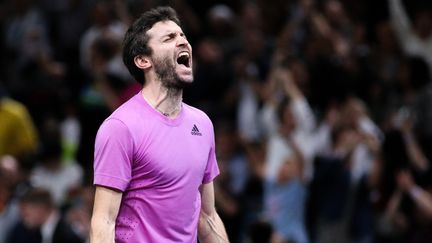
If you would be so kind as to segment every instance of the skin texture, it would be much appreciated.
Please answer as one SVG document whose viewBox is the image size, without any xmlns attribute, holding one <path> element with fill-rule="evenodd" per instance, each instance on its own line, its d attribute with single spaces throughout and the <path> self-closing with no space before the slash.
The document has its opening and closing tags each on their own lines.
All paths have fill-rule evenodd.
<svg viewBox="0 0 432 243">
<path fill-rule="evenodd" d="M 200 242 L 207 243 L 229 242 L 223 223 L 216 211 L 215 207 L 215 203 L 214 190 L 213 182 L 201 185 L 200 190 L 202 201 L 201 209 L 198 228 L 198 235 Z"/>
<path fill-rule="evenodd" d="M 98 242 L 115 243 L 115 223 L 116 219 L 119 209 L 123 193 L 103 187 L 96 186 L 93 214 L 91 224 L 90 241 L 95 243 Z"/>
</svg>

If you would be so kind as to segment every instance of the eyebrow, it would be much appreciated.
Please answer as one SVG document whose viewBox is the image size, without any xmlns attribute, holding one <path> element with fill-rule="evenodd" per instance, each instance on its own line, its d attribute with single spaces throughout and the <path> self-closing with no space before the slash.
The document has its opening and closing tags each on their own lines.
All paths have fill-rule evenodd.
<svg viewBox="0 0 432 243">
<path fill-rule="evenodd" d="M 181 31 L 167 31 L 159 38 L 162 39 L 168 37 L 173 37 L 178 35 L 183 36 L 181 35 L 185 36 L 185 34 Z"/>
</svg>

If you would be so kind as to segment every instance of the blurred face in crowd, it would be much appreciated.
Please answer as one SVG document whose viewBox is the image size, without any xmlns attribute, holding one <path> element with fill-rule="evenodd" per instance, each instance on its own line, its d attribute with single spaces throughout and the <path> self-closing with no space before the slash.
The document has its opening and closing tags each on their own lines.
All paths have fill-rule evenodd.
<svg viewBox="0 0 432 243">
<path fill-rule="evenodd" d="M 379 24 L 378 24 L 376 28 L 376 34 L 378 42 L 380 46 L 380 49 L 386 51 L 394 51 L 397 46 L 397 38 L 395 38 L 393 30 L 389 22 L 383 22 Z"/>
<path fill-rule="evenodd" d="M 182 88 L 193 82 L 192 61 L 192 50 L 191 46 L 187 40 L 185 35 L 180 27 L 174 21 L 165 21 L 161 22 L 157 22 L 147 33 L 150 37 L 148 45 L 153 51 L 151 58 L 152 65 L 156 74 L 165 87 L 173 87 Z"/>
<path fill-rule="evenodd" d="M 46 220 L 51 212 L 51 208 L 46 205 L 40 204 L 41 203 L 36 203 L 22 202 L 20 205 L 20 213 L 23 221 L 26 226 L 30 228 L 36 228 L 41 226 Z"/>
<path fill-rule="evenodd" d="M 353 148 L 358 143 L 359 139 L 359 135 L 354 128 L 347 127 L 343 127 L 336 135 L 335 133 L 334 143 L 334 147 L 338 149 L 342 148 L 348 150 L 348 151 Z"/>
<path fill-rule="evenodd" d="M 338 25 L 339 24 L 345 19 L 345 11 L 341 3 L 337 0 L 329 0 L 331 1 L 327 1 L 325 7 L 325 13 L 327 18 L 330 22 L 330 23 Z"/>
<path fill-rule="evenodd" d="M 248 30 L 244 30 L 243 35 L 243 43 L 242 43 L 244 46 L 245 52 L 248 58 L 253 59 L 258 58 L 262 53 L 265 47 L 265 43 L 263 34 L 262 32 L 257 30 L 250 29 Z"/>
<path fill-rule="evenodd" d="M 20 174 L 20 169 L 18 163 L 18 161 L 12 156 L 6 155 L 1 157 L 0 158 L 0 171 L 1 175 L 7 182 L 9 184 L 13 186 L 14 185 L 19 181 L 21 175 Z"/>
<path fill-rule="evenodd" d="M 14 157 L 7 155 L 0 157 L 0 214 L 7 205 L 11 197 L 13 188 L 18 182 L 20 178 L 20 173 L 19 169 L 18 162 Z"/>
<path fill-rule="evenodd" d="M 309 79 L 309 74 L 306 68 L 305 64 L 299 61 L 294 61 L 290 66 L 291 73 L 293 77 L 293 79 L 300 88 L 306 86 Z"/>
<path fill-rule="evenodd" d="M 347 126 L 354 128 L 357 128 L 359 124 L 360 119 L 365 115 L 365 109 L 363 104 L 358 100 L 354 98 L 349 98 L 351 99 L 347 100 L 343 108 L 342 113 L 342 123 Z"/>
</svg>

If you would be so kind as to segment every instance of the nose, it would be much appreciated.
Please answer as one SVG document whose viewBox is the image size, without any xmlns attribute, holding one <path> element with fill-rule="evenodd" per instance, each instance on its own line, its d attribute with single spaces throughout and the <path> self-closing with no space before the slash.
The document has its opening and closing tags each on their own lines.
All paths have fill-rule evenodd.
<svg viewBox="0 0 432 243">
<path fill-rule="evenodd" d="M 185 46 L 189 44 L 189 43 L 185 36 L 183 35 L 179 35 L 177 39 L 177 46 Z"/>
</svg>

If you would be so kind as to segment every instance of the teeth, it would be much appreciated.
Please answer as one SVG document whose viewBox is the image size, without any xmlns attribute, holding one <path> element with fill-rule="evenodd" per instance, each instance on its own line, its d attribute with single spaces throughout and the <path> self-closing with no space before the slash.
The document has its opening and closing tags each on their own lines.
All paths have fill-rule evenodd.
<svg viewBox="0 0 432 243">
<path fill-rule="evenodd" d="M 178 64 L 181 64 L 187 67 L 191 66 L 190 65 L 190 53 L 189 53 L 186 51 L 182 51 L 178 53 L 178 55 L 177 60 L 176 60 Z"/>
<path fill-rule="evenodd" d="M 181 52 L 180 54 L 179 52 L 179 57 L 183 57 L 184 56 L 189 57 L 189 53 L 185 52 Z"/>
</svg>

